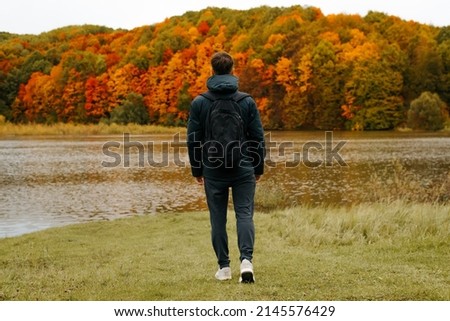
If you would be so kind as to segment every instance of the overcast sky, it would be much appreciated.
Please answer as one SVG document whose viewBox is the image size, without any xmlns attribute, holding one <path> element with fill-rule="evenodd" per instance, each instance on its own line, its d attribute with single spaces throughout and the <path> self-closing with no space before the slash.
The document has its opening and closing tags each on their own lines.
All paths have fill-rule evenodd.
<svg viewBox="0 0 450 321">
<path fill-rule="evenodd" d="M 274 1 L 258 0 L 178 0 L 47 0 L 3 0 L 0 6 L 0 31 L 23 34 L 27 33 L 35 34 L 70 25 L 93 24 L 116 28 L 130 29 L 163 21 L 167 17 L 182 14 L 187 11 L 196 11 L 209 7 L 226 7 L 236 9 L 247 9 L 264 5 L 285 7 L 297 4 L 304 6 L 308 5 L 319 7 L 325 15 L 332 13 L 341 13 L 366 15 L 369 10 L 378 11 L 403 18 L 437 26 L 445 26 L 450 25 L 450 0 L 296 0 L 278 0 Z"/>
</svg>

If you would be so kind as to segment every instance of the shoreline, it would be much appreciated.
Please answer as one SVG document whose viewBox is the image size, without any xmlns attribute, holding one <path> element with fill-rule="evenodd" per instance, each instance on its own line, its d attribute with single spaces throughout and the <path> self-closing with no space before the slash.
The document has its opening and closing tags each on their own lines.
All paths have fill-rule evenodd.
<svg viewBox="0 0 450 321">
<path fill-rule="evenodd" d="M 186 127 L 171 127 L 159 125 L 144 125 L 130 124 L 124 125 L 114 124 L 102 124 L 104 123 L 95 124 L 56 123 L 48 125 L 44 124 L 16 124 L 4 122 L 0 124 L 0 139 L 18 137 L 36 136 L 49 137 L 69 137 L 102 136 L 121 135 L 126 132 L 136 135 L 167 134 L 174 134 L 186 131 Z M 414 130 L 406 128 L 399 128 L 387 131 L 359 131 L 357 132 L 378 133 L 383 132 L 405 134 L 417 133 L 444 134 L 450 134 L 450 126 L 440 131 L 434 131 Z M 323 132 L 327 130 L 299 130 L 293 132 Z M 332 131 L 338 133 L 351 133 L 356 131 L 344 130 Z M 266 129 L 265 132 L 277 132 L 280 130 L 274 130 Z M 292 132 L 292 130 L 287 130 L 283 132 Z"/>
</svg>

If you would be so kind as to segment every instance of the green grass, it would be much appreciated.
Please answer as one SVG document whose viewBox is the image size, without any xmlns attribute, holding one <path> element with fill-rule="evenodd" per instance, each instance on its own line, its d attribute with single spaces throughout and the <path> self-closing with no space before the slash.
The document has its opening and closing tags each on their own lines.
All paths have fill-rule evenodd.
<svg viewBox="0 0 450 321">
<path fill-rule="evenodd" d="M 71 135 L 75 136 L 80 135 L 113 135 L 126 133 L 141 134 L 168 134 L 180 132 L 185 132 L 186 128 L 172 127 L 168 127 L 156 125 L 138 125 L 136 124 L 120 125 L 114 123 L 109 125 L 101 123 L 97 124 L 84 124 L 62 123 L 57 123 L 52 125 L 36 124 L 15 124 L 0 121 L 0 136 L 50 136 Z"/>
<path fill-rule="evenodd" d="M 233 215 L 229 220 L 229 231 L 233 278 L 230 282 L 215 281 L 216 262 L 210 242 L 208 214 L 203 212 L 172 214 L 148 215 L 105 222 L 94 222 L 51 229 L 18 237 L 0 239 L 0 300 L 289 300 L 450 300 L 450 235 L 450 205 L 411 204 L 399 202 L 362 204 L 351 207 L 301 207 L 255 214 L 257 233 L 254 261 L 256 284 L 238 284 L 238 256 Z"/>
</svg>

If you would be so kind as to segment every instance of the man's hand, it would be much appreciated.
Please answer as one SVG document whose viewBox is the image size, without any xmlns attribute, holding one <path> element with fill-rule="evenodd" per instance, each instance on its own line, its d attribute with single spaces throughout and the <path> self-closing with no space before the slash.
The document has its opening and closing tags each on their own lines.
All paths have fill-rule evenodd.
<svg viewBox="0 0 450 321">
<path fill-rule="evenodd" d="M 261 178 L 261 175 L 255 175 L 255 178 L 256 182 L 259 182 Z"/>
<path fill-rule="evenodd" d="M 200 177 L 195 177 L 196 181 L 198 185 L 202 185 L 204 184 L 204 180 L 203 176 L 198 176 Z"/>
</svg>

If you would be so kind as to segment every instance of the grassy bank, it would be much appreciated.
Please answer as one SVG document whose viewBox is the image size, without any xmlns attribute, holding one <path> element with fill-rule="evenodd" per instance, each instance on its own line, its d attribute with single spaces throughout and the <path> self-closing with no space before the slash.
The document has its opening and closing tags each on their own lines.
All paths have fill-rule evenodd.
<svg viewBox="0 0 450 321">
<path fill-rule="evenodd" d="M 52 229 L 19 237 L 0 240 L 0 299 L 5 300 L 450 300 L 450 251 L 450 205 L 407 204 L 402 202 L 355 205 L 349 208 L 339 207 L 302 207 L 256 214 L 257 240 L 254 262 L 257 283 L 250 285 L 239 284 L 236 242 L 234 223 L 231 214 L 229 223 L 233 280 L 222 284 L 214 279 L 216 264 L 210 243 L 208 214 L 203 212 L 141 216 L 108 222 L 97 222 Z"/>
<path fill-rule="evenodd" d="M 37 124 L 14 124 L 5 122 L 7 123 L 0 123 L 0 137 L 17 136 L 52 136 L 71 135 L 75 136 L 80 135 L 117 135 L 125 133 L 131 133 L 136 135 L 141 134 L 169 134 L 181 132 L 183 133 L 187 130 L 185 128 L 169 127 L 154 125 L 138 125 L 136 124 L 120 125 L 114 123 L 109 125 L 107 124 L 83 124 L 59 123 L 51 125 Z"/>
<path fill-rule="evenodd" d="M 49 125 L 41 124 L 15 124 L 5 121 L 4 117 L 0 114 L 0 137 L 17 136 L 52 136 L 71 135 L 75 136 L 82 135 L 119 135 L 125 133 L 131 133 L 136 135 L 155 134 L 165 134 L 184 133 L 187 129 L 184 127 L 170 127 L 158 125 L 141 125 L 133 124 L 121 125 L 113 123 L 109 124 L 103 123 L 93 124 L 58 123 Z M 442 131 L 450 131 L 450 122 L 449 122 Z M 398 131 L 412 131 L 411 129 L 405 128 L 399 128 Z"/>
</svg>

